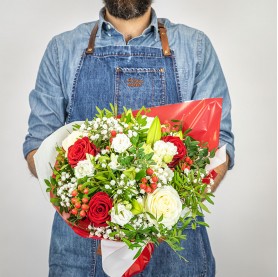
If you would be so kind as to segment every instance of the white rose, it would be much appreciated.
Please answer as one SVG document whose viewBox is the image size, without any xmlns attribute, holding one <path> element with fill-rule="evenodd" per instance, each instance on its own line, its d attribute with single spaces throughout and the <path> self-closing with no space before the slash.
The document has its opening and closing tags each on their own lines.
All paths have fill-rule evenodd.
<svg viewBox="0 0 278 277">
<path fill-rule="evenodd" d="M 73 131 L 72 133 L 65 138 L 62 142 L 62 146 L 66 153 L 67 155 L 68 149 L 68 148 L 74 144 L 79 138 L 83 137 L 83 133 L 79 131 Z"/>
<path fill-rule="evenodd" d="M 179 196 L 177 192 L 173 187 L 169 186 L 164 186 L 160 188 L 157 188 L 154 192 L 147 195 L 145 202 L 145 210 L 150 213 L 155 217 L 159 219 L 162 214 L 164 219 L 160 222 L 163 223 L 165 227 L 170 228 L 177 223 L 181 215 L 182 209 L 182 203 Z"/>
<path fill-rule="evenodd" d="M 123 153 L 125 151 L 132 145 L 129 138 L 124 134 L 117 134 L 115 138 L 113 140 L 111 146 L 115 151 L 115 152 L 119 153 Z"/>
<path fill-rule="evenodd" d="M 123 226 L 129 222 L 133 216 L 133 213 L 125 207 L 126 206 L 122 204 L 118 204 L 117 207 L 117 214 L 115 207 L 112 208 L 111 213 L 111 222 L 118 224 L 121 226 Z"/>
<path fill-rule="evenodd" d="M 78 178 L 82 178 L 86 176 L 93 176 L 95 169 L 92 163 L 88 158 L 87 160 L 83 160 L 78 162 L 78 163 L 74 169 L 75 177 Z"/>
</svg>

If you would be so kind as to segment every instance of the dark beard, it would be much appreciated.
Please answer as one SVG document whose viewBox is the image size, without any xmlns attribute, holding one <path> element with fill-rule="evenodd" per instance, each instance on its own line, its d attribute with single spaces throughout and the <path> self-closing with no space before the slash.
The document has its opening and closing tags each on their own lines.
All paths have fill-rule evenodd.
<svg viewBox="0 0 278 277">
<path fill-rule="evenodd" d="M 141 16 L 145 14 L 147 10 L 150 6 L 152 4 L 152 0 L 103 0 L 105 6 L 110 14 L 115 17 L 118 18 L 126 20 L 136 18 Z"/>
</svg>

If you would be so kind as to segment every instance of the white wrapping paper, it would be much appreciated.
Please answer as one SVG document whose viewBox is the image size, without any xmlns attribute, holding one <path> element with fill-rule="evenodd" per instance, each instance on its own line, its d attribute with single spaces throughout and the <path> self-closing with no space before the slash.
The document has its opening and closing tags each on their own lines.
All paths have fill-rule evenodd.
<svg viewBox="0 0 278 277">
<path fill-rule="evenodd" d="M 138 250 L 139 249 L 130 250 L 124 242 L 112 241 L 106 240 L 102 240 L 101 243 L 102 259 L 102 263 L 103 269 L 108 276 L 113 277 L 121 277 L 131 266 L 135 261 L 133 258 L 136 254 Z"/>
</svg>

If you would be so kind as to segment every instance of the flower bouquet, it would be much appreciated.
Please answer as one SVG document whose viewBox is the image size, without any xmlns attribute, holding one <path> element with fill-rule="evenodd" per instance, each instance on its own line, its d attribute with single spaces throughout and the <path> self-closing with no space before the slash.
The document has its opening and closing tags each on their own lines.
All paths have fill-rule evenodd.
<svg viewBox="0 0 278 277">
<path fill-rule="evenodd" d="M 182 232 L 190 223 L 194 230 L 198 224 L 208 226 L 205 222 L 198 221 L 196 216 L 203 216 L 203 211 L 209 211 L 203 201 L 212 202 L 211 186 L 216 175 L 212 169 L 224 161 L 222 156 L 216 164 L 211 164 L 218 142 L 221 113 L 221 99 L 207 99 L 147 109 L 143 107 L 139 112 L 125 109 L 123 115 L 117 116 L 116 108 L 111 105 L 111 110 L 99 110 L 95 118 L 65 126 L 53 134 L 42 147 L 47 150 L 39 149 L 35 157 L 39 179 L 44 181 L 50 194 L 50 200 L 72 229 L 81 236 L 102 240 L 103 269 L 109 276 L 133 276 L 144 269 L 151 257 L 154 247 L 162 240 L 169 244 L 175 252 L 181 250 L 180 241 L 186 239 Z M 48 158 L 51 162 L 51 172 L 42 173 Z M 51 159 L 45 153 L 57 144 Z M 207 138 L 207 129 L 211 137 Z"/>
</svg>

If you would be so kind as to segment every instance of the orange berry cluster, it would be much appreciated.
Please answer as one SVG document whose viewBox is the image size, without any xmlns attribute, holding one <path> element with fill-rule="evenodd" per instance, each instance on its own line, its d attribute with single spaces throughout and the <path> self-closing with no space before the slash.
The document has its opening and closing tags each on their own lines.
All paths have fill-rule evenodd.
<svg viewBox="0 0 278 277">
<path fill-rule="evenodd" d="M 190 170 L 191 166 L 193 163 L 193 161 L 189 158 L 191 157 L 186 157 L 184 162 L 181 166 L 181 170 L 185 170 L 186 169 Z"/>
<path fill-rule="evenodd" d="M 154 171 L 150 168 L 149 167 L 146 171 L 146 174 L 152 178 L 148 179 L 145 177 L 141 179 L 141 183 L 139 184 L 140 188 L 146 192 L 146 193 L 150 193 L 154 192 L 157 187 L 158 178 L 154 173 Z"/>
<path fill-rule="evenodd" d="M 69 212 L 74 215 L 78 215 L 81 217 L 85 217 L 89 209 L 89 205 L 87 204 L 89 201 L 89 197 L 86 195 L 89 193 L 89 189 L 87 188 L 82 189 L 82 185 L 79 185 L 77 190 L 72 191 L 71 195 L 74 197 L 71 200 L 71 202 L 74 206 L 74 208 Z M 83 197 L 81 198 L 78 197 L 79 192 L 83 192 Z"/>
</svg>

